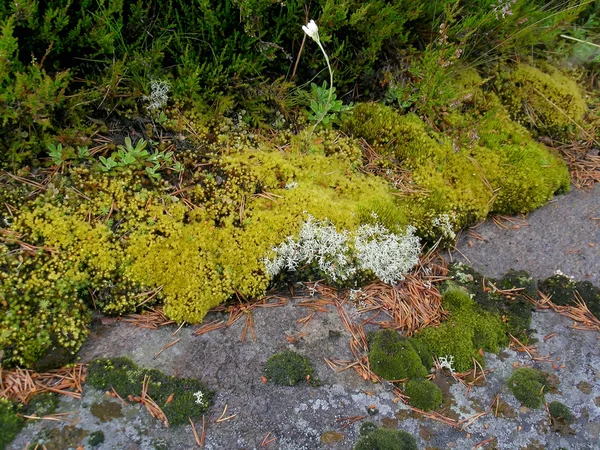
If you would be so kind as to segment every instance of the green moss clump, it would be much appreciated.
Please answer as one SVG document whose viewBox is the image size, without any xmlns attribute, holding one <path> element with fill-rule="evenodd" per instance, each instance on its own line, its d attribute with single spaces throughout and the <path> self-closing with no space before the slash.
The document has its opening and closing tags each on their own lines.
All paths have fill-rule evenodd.
<svg viewBox="0 0 600 450">
<path fill-rule="evenodd" d="M 544 70 L 524 64 L 519 64 L 514 68 L 500 75 L 497 87 L 500 97 L 515 120 L 537 130 L 541 133 L 553 135 L 563 135 L 567 132 L 575 129 L 575 124 L 581 124 L 587 109 L 585 100 L 575 81 L 571 79 L 556 69 L 545 65 Z"/>
<path fill-rule="evenodd" d="M 53 414 L 58 406 L 59 402 L 58 394 L 46 392 L 44 393 L 38 394 L 32 397 L 28 404 L 24 406 L 23 410 L 23 414 L 27 415 L 31 415 L 44 416 Z"/>
<path fill-rule="evenodd" d="M 567 424 L 573 423 L 574 417 L 571 411 L 567 406 L 562 403 L 557 401 L 553 401 L 548 404 L 548 410 L 550 415 L 553 419 L 560 420 Z"/>
<path fill-rule="evenodd" d="M 389 329 L 384 329 L 372 336 L 370 344 L 369 357 L 370 366 L 374 373 L 388 380 L 400 380 L 410 378 L 414 378 L 425 377 L 428 373 L 428 368 L 424 365 L 420 355 L 428 362 L 431 357 L 419 342 L 416 347 L 420 349 L 420 354 L 409 338 L 401 337 L 395 330 Z"/>
<path fill-rule="evenodd" d="M 529 368 L 517 368 L 507 381 L 507 385 L 515 397 L 525 406 L 534 409 L 541 407 L 544 402 L 545 390 L 547 390 L 548 383 L 545 375 L 541 372 L 537 370 Z"/>
<path fill-rule="evenodd" d="M 97 430 L 99 431 L 95 431 L 90 434 L 88 440 L 88 444 L 93 447 L 97 446 L 103 443 L 105 439 L 105 436 L 103 431 L 101 430 Z"/>
<path fill-rule="evenodd" d="M 452 285 L 443 293 L 443 306 L 450 311 L 449 318 L 437 327 L 428 327 L 416 335 L 423 340 L 434 355 L 439 356 L 453 356 L 456 371 L 468 371 L 473 365 L 473 358 L 484 364 L 483 359 L 480 354 L 480 350 L 497 353 L 507 342 L 505 328 L 500 316 L 480 308 L 464 289 Z"/>
<path fill-rule="evenodd" d="M 365 422 L 360 425 L 359 429 L 359 433 L 361 436 L 366 435 L 374 431 L 378 428 L 373 422 Z"/>
<path fill-rule="evenodd" d="M 354 450 L 418 450 L 416 439 L 408 433 L 402 430 L 395 430 L 384 428 L 377 428 L 373 429 L 370 425 L 369 430 L 365 429 L 365 434 L 361 432 L 361 436 L 354 448 Z M 361 431 L 363 431 L 363 427 L 361 427 Z"/>
<path fill-rule="evenodd" d="M 518 294 L 509 298 L 492 290 L 483 288 L 485 279 L 487 287 L 491 283 L 501 289 L 524 288 L 524 292 L 534 298 L 537 292 L 537 283 L 525 271 L 510 271 L 500 280 L 486 278 L 469 266 L 458 263 L 449 266 L 449 275 L 453 278 L 453 282 L 467 289 L 471 294 L 476 304 L 484 310 L 502 317 L 508 332 L 526 344 L 529 340 L 529 335 L 532 313 L 534 309 L 530 302 Z"/>
<path fill-rule="evenodd" d="M 23 424 L 23 420 L 17 416 L 16 409 L 13 403 L 3 398 L 0 398 L 0 450 L 4 450 L 12 441 L 22 428 Z"/>
<path fill-rule="evenodd" d="M 314 382 L 313 377 L 314 369 L 309 359 L 293 351 L 285 351 L 273 355 L 268 359 L 265 368 L 265 374 L 267 378 L 277 384 L 285 386 L 294 386 L 301 382 Z"/>
<path fill-rule="evenodd" d="M 552 302 L 558 305 L 577 305 L 575 291 L 579 294 L 589 309 L 596 317 L 600 317 L 600 289 L 587 281 L 576 281 L 562 274 L 558 274 L 543 280 L 540 284 L 540 290 L 545 294 L 550 297 Z"/>
<path fill-rule="evenodd" d="M 91 362 L 88 367 L 88 383 L 97 389 L 106 390 L 113 388 L 122 397 L 141 394 L 142 386 L 145 377 L 149 378 L 148 389 L 148 394 L 161 408 L 167 417 L 171 425 L 180 425 L 188 422 L 188 417 L 198 421 L 208 408 L 214 394 L 197 380 L 168 376 L 157 370 L 141 368 L 127 358 L 121 357 L 111 359 L 98 359 Z M 166 402 L 171 395 L 173 396 L 171 402 Z"/>
<path fill-rule="evenodd" d="M 411 405 L 424 411 L 428 411 L 437 409 L 442 404 L 443 396 L 440 388 L 434 383 L 425 379 L 417 379 L 413 380 L 410 380 L 406 385 L 404 393 L 409 396 Z"/>
</svg>

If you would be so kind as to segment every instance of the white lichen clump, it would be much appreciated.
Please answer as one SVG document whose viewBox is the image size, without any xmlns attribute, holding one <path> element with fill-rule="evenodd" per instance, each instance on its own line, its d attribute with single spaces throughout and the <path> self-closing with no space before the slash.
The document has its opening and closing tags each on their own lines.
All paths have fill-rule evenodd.
<svg viewBox="0 0 600 450">
<path fill-rule="evenodd" d="M 273 249 L 276 255 L 273 259 L 264 259 L 267 274 L 272 277 L 284 270 L 294 271 L 301 265 L 310 264 L 316 261 L 320 270 L 334 281 L 342 281 L 348 279 L 355 271 L 351 264 L 348 249 L 348 231 L 338 232 L 332 224 L 326 221 L 317 221 L 310 214 L 303 224 L 298 238 L 289 236 L 285 242 Z"/>
<path fill-rule="evenodd" d="M 205 406 L 205 402 L 204 395 L 202 391 L 198 391 L 193 393 L 194 397 L 196 398 L 195 403 L 199 404 L 200 405 Z"/>
<path fill-rule="evenodd" d="M 408 272 L 417 264 L 420 251 L 420 245 L 419 238 L 414 234 L 415 228 L 411 226 L 407 228 L 406 233 L 402 235 L 392 233 L 379 223 L 375 225 L 362 225 L 358 230 L 354 241 L 359 268 L 365 270 L 371 270 L 383 283 L 394 284 L 404 278 L 404 274 Z"/>
<path fill-rule="evenodd" d="M 171 88 L 170 83 L 166 80 L 152 80 L 150 84 L 151 92 L 150 96 L 144 96 L 144 100 L 148 102 L 147 109 L 151 111 L 163 109 L 166 105 L 168 101 L 168 94 Z"/>
<path fill-rule="evenodd" d="M 316 262 L 320 271 L 334 281 L 345 281 L 359 270 L 370 271 L 385 283 L 393 284 L 404 278 L 404 274 L 410 271 L 418 261 L 420 250 L 420 243 L 413 227 L 408 227 L 405 234 L 395 234 L 380 224 L 360 226 L 351 240 L 351 234 L 346 230 L 340 232 L 328 221 L 317 221 L 310 214 L 302 226 L 298 239 L 290 236 L 280 245 L 272 249 L 275 257 L 263 259 L 268 276 L 274 277 L 283 270 L 294 271 L 302 266 Z"/>
<path fill-rule="evenodd" d="M 438 358 L 438 363 L 440 368 L 443 369 L 448 369 L 452 375 L 456 372 L 453 366 L 454 362 L 454 358 L 452 355 L 442 356 Z"/>
<path fill-rule="evenodd" d="M 456 238 L 456 234 L 453 228 L 452 220 L 448 214 L 443 214 L 433 219 L 433 226 L 439 230 L 442 237 L 446 239 L 453 240 Z"/>
</svg>

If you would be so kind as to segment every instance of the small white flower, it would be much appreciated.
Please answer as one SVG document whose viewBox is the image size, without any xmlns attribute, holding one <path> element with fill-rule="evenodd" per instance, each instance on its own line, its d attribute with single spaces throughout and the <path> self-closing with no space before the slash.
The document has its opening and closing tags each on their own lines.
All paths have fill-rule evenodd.
<svg viewBox="0 0 600 450">
<path fill-rule="evenodd" d="M 308 24 L 302 26 L 303 31 L 311 38 L 316 42 L 318 43 L 320 42 L 318 30 L 318 27 L 314 21 L 315 20 L 310 20 Z"/>
</svg>

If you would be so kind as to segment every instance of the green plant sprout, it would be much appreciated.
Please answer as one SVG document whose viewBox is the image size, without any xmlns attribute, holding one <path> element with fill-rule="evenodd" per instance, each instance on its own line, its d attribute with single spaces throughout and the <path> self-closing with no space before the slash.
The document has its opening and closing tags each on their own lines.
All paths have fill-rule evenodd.
<svg viewBox="0 0 600 450">
<path fill-rule="evenodd" d="M 50 144 L 48 145 L 49 153 L 49 155 L 55 165 L 59 165 L 63 164 L 66 160 L 66 156 L 63 150 L 62 144 L 56 144 L 58 145 Z"/>
<path fill-rule="evenodd" d="M 331 120 L 336 118 L 335 113 L 339 113 L 350 110 L 350 106 L 343 105 L 342 101 L 336 99 L 335 90 L 333 86 L 333 73 L 328 56 L 319 38 L 318 27 L 313 19 L 308 24 L 302 26 L 303 31 L 312 39 L 317 43 L 325 58 L 330 76 L 330 83 L 327 89 L 327 84 L 324 80 L 322 87 L 314 83 L 311 83 L 311 88 L 313 100 L 311 102 L 310 107 L 312 111 L 308 118 L 314 123 L 311 133 L 312 134 L 318 124 L 322 122 L 328 124 Z M 333 113 L 329 118 L 328 113 Z"/>
<path fill-rule="evenodd" d="M 74 150 L 70 147 L 63 148 L 62 143 L 55 144 L 50 144 L 46 147 L 49 149 L 49 155 L 55 165 L 59 166 L 71 159 L 77 159 L 80 161 L 85 160 L 90 158 L 90 154 L 89 150 L 87 146 L 81 147 L 77 147 L 77 156 L 75 157 Z"/>
<path fill-rule="evenodd" d="M 159 171 L 165 166 L 178 173 L 182 172 L 184 168 L 183 164 L 173 160 L 173 152 L 161 152 L 149 153 L 146 149 L 148 142 L 143 139 L 138 140 L 135 146 L 134 146 L 130 137 L 125 137 L 125 145 L 118 145 L 118 150 L 107 158 L 100 155 L 101 167 L 101 171 L 108 172 L 117 167 L 137 166 L 139 168 L 145 165 L 144 171 L 149 177 L 156 180 L 160 179 Z M 150 167 L 146 164 L 152 164 Z"/>
</svg>

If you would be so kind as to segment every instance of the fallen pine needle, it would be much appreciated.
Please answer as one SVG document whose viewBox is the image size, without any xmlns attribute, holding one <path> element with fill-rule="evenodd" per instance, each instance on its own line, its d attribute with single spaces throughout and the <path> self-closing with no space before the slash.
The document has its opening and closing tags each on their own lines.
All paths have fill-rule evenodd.
<svg viewBox="0 0 600 450">
<path fill-rule="evenodd" d="M 491 438 L 484 440 L 481 441 L 477 443 L 473 446 L 473 450 L 477 449 L 495 441 L 496 439 L 496 437 L 491 437 Z"/>
<path fill-rule="evenodd" d="M 270 440 L 269 437 L 272 433 L 273 432 L 269 431 L 261 443 L 261 447 L 265 447 L 276 440 L 276 437 L 272 437 Z"/>
<path fill-rule="evenodd" d="M 227 417 L 225 417 L 228 407 L 228 405 L 226 404 L 223 411 L 221 415 L 218 419 L 215 420 L 215 423 L 219 423 L 224 422 L 233 418 L 237 416 L 234 414 Z"/>
<path fill-rule="evenodd" d="M 177 343 L 182 339 L 180 338 L 178 338 L 178 339 L 168 344 L 155 354 L 153 359 L 155 359 L 163 352 L 167 349 L 171 347 Z"/>
<path fill-rule="evenodd" d="M 336 419 L 336 422 L 340 423 L 345 422 L 339 429 L 342 430 L 346 429 L 346 428 L 355 423 L 366 418 L 368 416 L 350 416 L 352 417 L 348 417 Z"/>
<path fill-rule="evenodd" d="M 75 423 L 76 419 L 65 417 L 62 416 L 73 415 L 79 414 L 76 412 L 69 412 L 67 413 L 61 413 L 43 416 L 40 417 L 35 415 L 29 415 L 17 414 L 17 415 L 26 419 L 38 420 L 61 421 Z"/>
<path fill-rule="evenodd" d="M 181 325 L 180 324 L 179 328 L 171 335 L 174 336 L 179 333 L 179 332 L 183 327 L 186 323 L 184 320 Z"/>
<path fill-rule="evenodd" d="M 193 334 L 194 336 L 198 336 L 224 327 L 224 321 L 220 320 L 222 321 L 215 320 L 215 321 L 210 322 L 197 329 Z"/>
<path fill-rule="evenodd" d="M 192 428 L 193 433 L 196 444 L 201 448 L 203 448 L 203 445 L 197 433 L 196 428 L 191 418 L 192 417 L 188 417 L 190 424 Z M 203 417 L 203 423 L 204 421 L 204 415 Z"/>
</svg>

